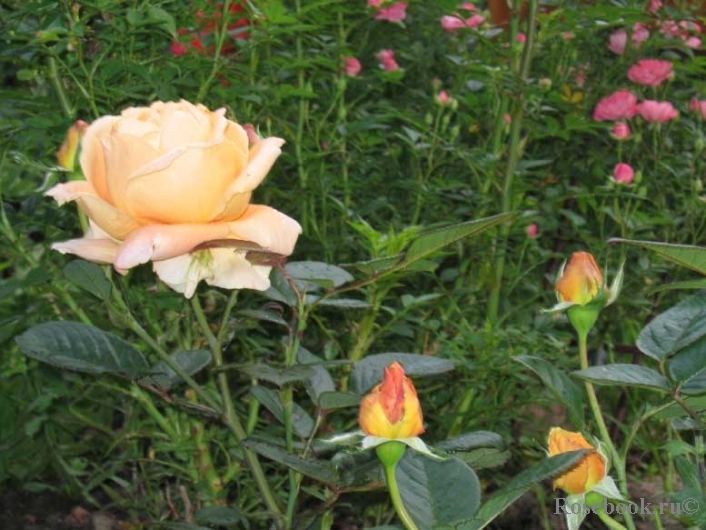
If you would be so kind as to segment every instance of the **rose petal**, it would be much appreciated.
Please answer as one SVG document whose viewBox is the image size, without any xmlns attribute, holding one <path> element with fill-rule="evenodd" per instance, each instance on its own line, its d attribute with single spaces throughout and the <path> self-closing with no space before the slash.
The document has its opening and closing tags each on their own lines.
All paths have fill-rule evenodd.
<svg viewBox="0 0 706 530">
<path fill-rule="evenodd" d="M 193 254 L 182 255 L 172 259 L 154 262 L 153 269 L 160 279 L 173 289 L 184 294 L 188 298 L 192 297 L 199 282 L 203 279 L 210 285 L 231 289 L 246 288 L 261 290 L 265 290 L 270 287 L 269 277 L 270 267 L 254 266 L 247 261 L 242 253 L 228 249 L 214 249 Z"/>
<path fill-rule="evenodd" d="M 107 264 L 112 264 L 119 246 L 113 239 L 102 239 L 85 237 L 78 239 L 74 239 L 62 242 L 52 244 L 51 248 L 63 254 L 73 254 L 89 261 Z"/>
<path fill-rule="evenodd" d="M 235 221 L 228 223 L 230 230 L 230 238 L 257 243 L 266 250 L 280 254 L 289 255 L 293 252 L 296 241 L 301 231 L 301 227 L 297 221 L 268 206 L 260 205 L 250 205 L 244 215 Z"/>
<path fill-rule="evenodd" d="M 91 123 L 85 130 L 81 141 L 81 145 L 79 161 L 84 175 L 88 181 L 92 184 L 98 196 L 106 200 L 109 198 L 108 189 L 106 178 L 106 169 L 102 143 L 101 139 L 108 135 L 115 123 L 119 118 L 115 116 L 105 116 Z"/>
<path fill-rule="evenodd" d="M 71 181 L 66 183 L 58 184 L 45 192 L 44 195 L 52 197 L 58 204 L 60 206 L 68 202 L 76 200 L 80 196 L 84 194 L 95 194 L 95 190 L 88 181 Z"/>
</svg>

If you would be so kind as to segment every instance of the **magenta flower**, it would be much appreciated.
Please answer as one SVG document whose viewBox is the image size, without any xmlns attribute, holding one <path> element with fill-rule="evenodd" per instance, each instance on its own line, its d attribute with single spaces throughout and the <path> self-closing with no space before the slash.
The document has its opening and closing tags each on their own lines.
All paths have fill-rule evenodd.
<svg viewBox="0 0 706 530">
<path fill-rule="evenodd" d="M 398 70 L 399 66 L 395 58 L 394 51 L 390 49 L 380 50 L 376 56 L 380 64 L 384 71 L 388 72 Z"/>
<path fill-rule="evenodd" d="M 615 92 L 599 101 L 594 110 L 593 116 L 593 120 L 598 121 L 614 121 L 624 119 L 629 119 L 635 116 L 636 112 L 637 98 L 632 92 L 623 89 Z"/>
<path fill-rule="evenodd" d="M 532 223 L 526 226 L 526 234 L 529 239 L 536 239 L 538 235 L 538 226 L 536 223 Z"/>
<path fill-rule="evenodd" d="M 644 24 L 637 22 L 633 25 L 632 40 L 633 44 L 637 47 L 643 42 L 649 38 L 650 32 Z"/>
<path fill-rule="evenodd" d="M 619 163 L 615 165 L 613 172 L 613 179 L 616 183 L 623 184 L 629 184 L 633 182 L 634 176 L 634 172 L 633 168 L 629 165 L 625 163 Z"/>
<path fill-rule="evenodd" d="M 360 62 L 357 58 L 353 57 L 344 57 L 344 73 L 351 77 L 356 77 L 360 72 L 362 67 Z"/>
<path fill-rule="evenodd" d="M 647 86 L 658 86 L 668 79 L 673 78 L 673 64 L 669 61 L 649 59 L 642 59 L 628 70 L 628 78 L 632 81 L 639 84 Z"/>
<path fill-rule="evenodd" d="M 622 140 L 626 139 L 630 137 L 631 133 L 629 126 L 624 122 L 620 121 L 620 122 L 615 123 L 611 131 L 611 135 L 614 139 L 618 140 Z"/>
<path fill-rule="evenodd" d="M 440 20 L 441 26 L 445 31 L 452 32 L 465 28 L 466 24 L 464 20 L 455 16 L 447 15 L 443 15 Z"/>
<path fill-rule="evenodd" d="M 636 105 L 637 114 L 647 121 L 657 123 L 664 123 L 678 117 L 678 111 L 674 108 L 670 102 L 663 102 L 652 100 L 646 100 Z"/>
<path fill-rule="evenodd" d="M 624 29 L 618 29 L 610 35 L 608 46 L 609 50 L 618 55 L 622 55 L 625 51 L 627 43 L 627 31 Z"/>
<path fill-rule="evenodd" d="M 385 20 L 391 22 L 402 22 L 406 17 L 407 2 L 403 1 L 404 2 L 397 2 L 386 7 L 383 7 L 378 10 L 374 17 L 377 20 Z"/>
<path fill-rule="evenodd" d="M 693 98 L 689 104 L 689 109 L 695 112 L 700 115 L 703 119 L 706 119 L 706 100 L 698 100 L 697 98 Z"/>
</svg>

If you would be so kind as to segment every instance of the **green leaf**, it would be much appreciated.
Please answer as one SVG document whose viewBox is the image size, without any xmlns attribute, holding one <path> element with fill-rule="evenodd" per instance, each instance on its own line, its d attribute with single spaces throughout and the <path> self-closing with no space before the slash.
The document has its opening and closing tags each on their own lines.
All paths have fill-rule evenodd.
<svg viewBox="0 0 706 530">
<path fill-rule="evenodd" d="M 238 315 L 257 320 L 260 320 L 288 327 L 288 323 L 282 318 L 278 312 L 272 311 L 252 309 L 245 309 L 237 312 Z"/>
<path fill-rule="evenodd" d="M 213 526 L 225 526 L 229 528 L 249 528 L 249 524 L 247 518 L 237 509 L 233 507 L 219 506 L 209 506 L 197 510 L 194 514 L 194 519 L 197 524 Z"/>
<path fill-rule="evenodd" d="M 509 222 L 517 216 L 515 212 L 510 212 L 482 219 L 460 223 L 431 231 L 421 235 L 413 241 L 404 254 L 403 260 L 392 268 L 396 270 L 405 269 L 415 262 L 428 257 L 442 249 L 462 239 L 480 234 L 505 222 Z"/>
<path fill-rule="evenodd" d="M 609 240 L 609 243 L 621 243 L 640 247 L 654 252 L 668 260 L 698 272 L 702 274 L 706 275 L 706 248 L 694 246 L 675 244 L 657 242 L 643 241 L 615 238 Z"/>
<path fill-rule="evenodd" d="M 194 375 L 210 364 L 212 357 L 211 352 L 204 350 L 193 350 L 187 351 L 181 350 L 170 354 L 171 359 L 189 375 Z M 163 361 L 160 361 L 149 370 L 154 374 L 149 376 L 141 378 L 139 382 L 143 384 L 152 385 L 167 390 L 173 386 L 182 382 L 181 377 L 175 372 Z"/>
<path fill-rule="evenodd" d="M 576 464 L 584 455 L 587 450 L 582 450 L 565 453 L 549 458 L 547 458 L 516 476 L 487 500 L 478 510 L 472 518 L 454 526 L 454 530 L 480 530 L 489 524 L 509 506 L 535 484 L 547 478 L 555 476 Z"/>
<path fill-rule="evenodd" d="M 280 387 L 292 382 L 307 380 L 315 375 L 315 371 L 313 367 L 299 365 L 279 368 L 262 363 L 254 363 L 256 364 L 238 365 L 239 370 L 253 378 L 268 381 Z"/>
<path fill-rule="evenodd" d="M 299 285 L 302 280 L 305 287 L 310 283 L 316 286 L 323 287 L 328 289 L 340 286 L 353 281 L 354 277 L 347 271 L 337 266 L 328 264 L 323 262 L 307 261 L 300 262 L 290 262 L 285 265 L 285 269 L 290 276 Z"/>
<path fill-rule="evenodd" d="M 455 366 L 454 362 L 446 359 L 410 353 L 381 353 L 368 356 L 356 363 L 350 375 L 349 383 L 354 392 L 364 394 L 375 385 L 381 382 L 385 368 L 395 361 L 401 363 L 407 375 L 419 377 L 436 375 L 453 370 Z"/>
<path fill-rule="evenodd" d="M 317 460 L 311 458 L 305 459 L 290 453 L 284 449 L 275 445 L 262 441 L 251 439 L 247 439 L 242 443 L 245 447 L 265 457 L 280 463 L 305 475 L 327 484 L 335 485 L 339 483 L 339 478 L 335 468 L 329 461 Z"/>
<path fill-rule="evenodd" d="M 661 374 L 647 367 L 633 364 L 608 364 L 610 365 L 593 366 L 583 370 L 575 371 L 571 374 L 599 385 L 621 386 L 626 385 L 656 390 L 667 393 L 671 388 L 669 381 Z"/>
<path fill-rule="evenodd" d="M 475 431 L 473 432 L 465 433 L 456 437 L 443 441 L 435 445 L 435 448 L 451 452 L 460 451 L 467 451 L 483 447 L 490 447 L 500 449 L 504 449 L 506 445 L 503 437 L 496 433 L 488 431 Z"/>
<path fill-rule="evenodd" d="M 111 285 L 106 277 L 102 268 L 96 264 L 81 260 L 73 260 L 64 267 L 63 272 L 66 278 L 74 285 L 92 294 L 98 298 L 105 301 L 109 299 L 111 291 Z"/>
<path fill-rule="evenodd" d="M 559 401 L 563 405 L 567 408 L 567 412 L 572 423 L 578 427 L 584 426 L 583 399 L 583 394 L 576 384 L 571 380 L 567 374 L 544 359 L 537 357 L 527 355 L 513 356 L 514 360 L 522 364 L 534 372 L 542 381 Z"/>
<path fill-rule="evenodd" d="M 335 391 L 336 387 L 333 379 L 328 371 L 323 364 L 324 361 L 300 345 L 297 355 L 297 364 L 305 366 L 311 370 L 311 374 L 307 379 L 305 386 L 308 394 L 315 403 L 319 398 L 323 393 Z"/>
<path fill-rule="evenodd" d="M 441 461 L 433 460 L 411 450 L 407 450 L 394 471 L 404 505 L 419 528 L 431 528 L 436 525 L 449 524 L 472 517 L 480 504 L 480 484 L 474 471 L 460 459 L 454 457 Z M 463 496 L 463 502 L 459 502 L 460 491 Z"/>
<path fill-rule="evenodd" d="M 177 38 L 176 24 L 174 19 L 171 14 L 162 8 L 154 5 L 149 5 L 147 8 L 148 17 L 151 22 L 154 22 L 170 35 L 173 39 Z"/>
<path fill-rule="evenodd" d="M 348 298 L 324 298 L 313 295 L 307 295 L 304 301 L 308 304 L 315 304 L 321 306 L 342 308 L 343 309 L 362 309 L 371 307 L 371 304 L 363 300 Z"/>
<path fill-rule="evenodd" d="M 664 357 L 672 355 L 689 347 L 701 348 L 706 347 L 706 290 L 691 296 L 659 315 L 647 324 L 639 333 L 636 345 L 642 352 L 660 362 Z"/>
<path fill-rule="evenodd" d="M 277 393 L 263 386 L 258 385 L 252 387 L 250 391 L 257 400 L 264 406 L 284 425 L 284 408 L 280 399 Z M 314 428 L 314 421 L 302 407 L 295 403 L 292 403 L 292 426 L 295 434 L 301 438 L 307 438 L 311 435 Z"/>
<path fill-rule="evenodd" d="M 63 321 L 43 323 L 32 327 L 15 339 L 21 350 L 27 356 L 60 368 L 84 372 L 120 374 L 133 379 L 146 374 L 149 370 L 149 366 L 142 353 L 128 343 L 116 336 L 89 325 L 81 323 Z"/>
<path fill-rule="evenodd" d="M 326 410 L 331 410 L 358 406 L 361 400 L 361 395 L 347 392 L 337 392 L 333 391 L 331 392 L 325 392 L 319 395 L 317 404 L 319 408 Z"/>
</svg>

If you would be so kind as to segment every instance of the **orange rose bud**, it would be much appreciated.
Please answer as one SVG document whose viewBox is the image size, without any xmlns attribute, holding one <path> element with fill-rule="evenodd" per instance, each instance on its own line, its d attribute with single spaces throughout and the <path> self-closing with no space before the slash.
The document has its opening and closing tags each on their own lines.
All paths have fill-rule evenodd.
<svg viewBox="0 0 706 530">
<path fill-rule="evenodd" d="M 384 370 L 383 381 L 372 389 L 370 393 L 364 397 L 360 405 L 359 414 L 359 424 L 362 430 L 368 435 L 394 439 L 414 437 L 424 432 L 422 413 L 416 390 L 411 380 L 405 376 L 404 368 L 399 363 L 395 362 Z"/>
<path fill-rule="evenodd" d="M 598 267 L 593 256 L 587 252 L 576 252 L 572 256 L 568 264 L 564 269 L 562 275 L 558 280 L 555 288 L 560 302 L 572 302 L 581 305 L 585 305 L 594 300 L 599 293 L 604 287 L 604 281 L 602 273 Z"/>
<path fill-rule="evenodd" d="M 64 141 L 56 154 L 57 160 L 60 166 L 69 171 L 73 171 L 74 169 L 76 156 L 78 149 L 80 138 L 82 136 L 83 130 L 87 127 L 87 123 L 81 120 L 77 120 L 74 125 L 69 128 Z"/>
<path fill-rule="evenodd" d="M 567 431 L 558 427 L 554 427 L 550 431 L 548 439 L 549 457 L 564 453 L 582 449 L 592 449 L 578 463 L 554 480 L 553 489 L 561 489 L 570 495 L 581 494 L 590 490 L 605 478 L 606 474 L 605 458 L 596 451 L 594 447 L 588 443 L 581 433 Z"/>
</svg>

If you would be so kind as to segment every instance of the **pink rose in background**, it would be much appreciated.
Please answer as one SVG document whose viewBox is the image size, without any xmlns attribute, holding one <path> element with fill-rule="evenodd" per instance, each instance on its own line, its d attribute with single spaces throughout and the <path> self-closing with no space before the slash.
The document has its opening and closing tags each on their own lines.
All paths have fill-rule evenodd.
<svg viewBox="0 0 706 530">
<path fill-rule="evenodd" d="M 658 86 L 668 79 L 673 77 L 673 64 L 669 61 L 649 59 L 644 59 L 639 61 L 628 70 L 627 78 L 636 83 L 647 86 Z"/>
<path fill-rule="evenodd" d="M 485 22 L 485 17 L 479 14 L 475 14 L 470 17 L 471 18 L 466 19 L 465 24 L 469 27 L 475 29 Z"/>
<path fill-rule="evenodd" d="M 394 51 L 390 49 L 382 50 L 376 56 L 380 64 L 384 71 L 388 72 L 398 70 L 399 66 L 395 58 Z"/>
<path fill-rule="evenodd" d="M 702 119 L 706 119 L 706 100 L 698 100 L 697 98 L 693 98 L 690 102 L 689 109 L 701 115 Z"/>
<path fill-rule="evenodd" d="M 613 32 L 610 36 L 608 45 L 608 49 L 614 53 L 621 56 L 624 52 L 627 44 L 627 31 L 624 29 L 620 29 Z"/>
<path fill-rule="evenodd" d="M 374 17 L 377 20 L 385 20 L 391 22 L 402 22 L 406 17 L 407 2 L 397 2 L 389 6 L 380 8 L 377 12 Z"/>
<path fill-rule="evenodd" d="M 512 123 L 512 116 L 508 113 L 506 113 L 503 115 L 503 119 L 504 123 L 508 125 Z"/>
<path fill-rule="evenodd" d="M 382 1 L 384 0 L 367 0 L 367 6 L 370 7 L 378 8 L 382 5 Z"/>
<path fill-rule="evenodd" d="M 633 168 L 629 165 L 625 163 L 619 163 L 615 165 L 613 172 L 613 178 L 616 183 L 623 184 L 629 184 L 633 182 L 634 176 L 634 172 Z"/>
<path fill-rule="evenodd" d="M 678 117 L 678 111 L 674 108 L 670 102 L 663 102 L 652 100 L 646 100 L 636 105 L 637 112 L 641 117 L 647 121 L 657 123 L 663 123 L 675 118 Z"/>
<path fill-rule="evenodd" d="M 462 29 L 466 27 L 466 22 L 458 17 L 447 15 L 445 15 L 440 18 L 441 25 L 444 30 L 449 32 L 453 32 L 457 30 Z"/>
<path fill-rule="evenodd" d="M 569 31 L 566 31 L 561 34 L 564 41 L 567 42 L 571 41 L 574 37 L 574 33 Z"/>
<path fill-rule="evenodd" d="M 530 239 L 536 239 L 538 235 L 538 226 L 536 223 L 532 223 L 528 225 L 527 225 L 526 229 L 525 229 L 527 237 Z"/>
<path fill-rule="evenodd" d="M 663 2 L 660 0 L 650 0 L 648 4 L 648 11 L 653 12 L 653 13 L 657 11 L 663 7 Z"/>
<path fill-rule="evenodd" d="M 443 90 L 440 90 L 436 97 L 436 100 L 440 105 L 445 106 L 449 104 L 451 98 L 450 97 L 447 91 Z"/>
<path fill-rule="evenodd" d="M 688 47 L 693 49 L 697 49 L 701 47 L 702 43 L 701 39 L 697 37 L 693 36 L 691 36 L 684 40 L 684 44 Z"/>
<path fill-rule="evenodd" d="M 465 2 L 459 7 L 462 9 L 470 11 L 476 11 L 477 9 L 475 5 L 469 2 Z"/>
<path fill-rule="evenodd" d="M 598 121 L 612 121 L 634 117 L 636 113 L 637 97 L 632 92 L 623 89 L 617 91 L 610 95 L 600 100 L 594 109 L 593 120 Z"/>
<path fill-rule="evenodd" d="M 626 139 L 630 137 L 631 133 L 629 126 L 624 122 L 620 121 L 620 122 L 615 123 L 611 131 L 611 135 L 614 139 L 618 140 L 622 140 Z"/>
<path fill-rule="evenodd" d="M 650 32 L 644 24 L 638 22 L 633 25 L 632 40 L 633 44 L 637 47 L 643 42 L 649 38 Z"/>
<path fill-rule="evenodd" d="M 516 42 L 523 44 L 526 42 L 526 36 L 524 33 L 520 32 L 516 35 Z"/>
<path fill-rule="evenodd" d="M 351 77 L 356 77 L 360 72 L 362 67 L 360 62 L 357 58 L 353 57 L 344 57 L 344 73 Z"/>
<path fill-rule="evenodd" d="M 666 36 L 671 37 L 679 37 L 681 33 L 680 28 L 674 20 L 666 20 L 661 23 L 660 28 L 660 33 Z"/>
</svg>

